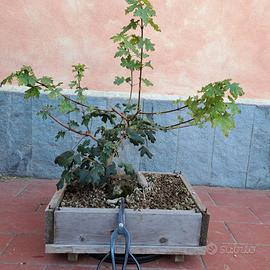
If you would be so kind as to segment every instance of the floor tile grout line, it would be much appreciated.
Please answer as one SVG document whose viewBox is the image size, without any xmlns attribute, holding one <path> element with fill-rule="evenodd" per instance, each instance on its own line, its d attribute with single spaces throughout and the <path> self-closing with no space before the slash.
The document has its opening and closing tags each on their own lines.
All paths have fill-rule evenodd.
<svg viewBox="0 0 270 270">
<path fill-rule="evenodd" d="M 252 127 L 250 137 L 249 149 L 248 156 L 247 164 L 246 173 L 245 181 L 244 185 L 245 183 L 245 188 L 247 188 L 247 187 L 249 172 L 250 165 L 251 153 L 252 144 L 254 133 L 255 116 L 256 109 L 254 109 L 253 116 Z"/>
<path fill-rule="evenodd" d="M 227 230 L 230 234 L 232 238 L 235 243 L 239 243 L 238 242 L 234 235 L 230 229 L 227 223 L 225 222 L 224 221 L 224 225 Z"/>
<path fill-rule="evenodd" d="M 210 162 L 208 163 L 211 163 L 207 166 L 209 166 L 209 171 L 208 173 L 210 182 L 212 182 L 213 168 L 213 163 L 215 150 L 216 136 L 216 131 L 217 133 L 216 126 L 213 130 L 213 137 L 212 148 Z"/>
<path fill-rule="evenodd" d="M 260 221 L 258 222 L 241 221 L 225 220 L 217 219 L 213 219 L 213 217 L 211 217 L 211 212 L 210 214 L 211 222 L 218 223 L 226 223 L 230 222 L 228 223 L 240 224 L 244 224 L 259 225 L 269 225 L 270 227 L 270 224 L 261 223 Z"/>
<path fill-rule="evenodd" d="M 208 270 L 208 268 L 206 262 L 204 260 L 203 256 L 200 256 L 201 263 L 204 269 L 204 270 Z"/>
<path fill-rule="evenodd" d="M 31 183 L 27 183 L 21 190 L 16 193 L 15 197 L 18 197 L 23 194 L 28 187 Z"/>
<path fill-rule="evenodd" d="M 207 194 L 211 201 L 214 205 L 215 206 L 220 206 L 218 205 L 217 205 L 215 201 L 212 197 L 209 191 L 207 191 Z"/>
<path fill-rule="evenodd" d="M 256 214 L 252 209 L 251 207 L 247 207 L 250 213 L 252 213 L 252 215 L 258 219 L 260 223 L 261 224 L 265 224 L 260 218 L 260 217 L 256 215 Z"/>
<path fill-rule="evenodd" d="M 14 234 L 16 235 L 12 235 L 12 236 L 6 244 L 4 248 L 0 253 L 0 256 L 4 255 L 6 251 L 9 247 L 10 245 L 16 237 L 18 235 Z"/>
</svg>

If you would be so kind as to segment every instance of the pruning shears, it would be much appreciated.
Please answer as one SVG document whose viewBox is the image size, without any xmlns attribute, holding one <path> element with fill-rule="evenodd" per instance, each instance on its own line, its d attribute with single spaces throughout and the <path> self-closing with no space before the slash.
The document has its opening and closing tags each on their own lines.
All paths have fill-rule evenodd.
<svg viewBox="0 0 270 270">
<path fill-rule="evenodd" d="M 126 269 L 128 262 L 129 257 L 131 257 L 135 264 L 136 264 L 137 270 L 141 270 L 140 266 L 137 260 L 134 255 L 130 252 L 131 240 L 130 234 L 125 225 L 125 214 L 124 207 L 125 209 L 124 202 L 124 198 L 121 198 L 120 201 L 119 214 L 118 212 L 117 220 L 118 224 L 116 229 L 113 231 L 111 235 L 110 250 L 102 259 L 99 263 L 96 269 L 97 270 L 101 269 L 102 264 L 106 261 L 105 260 L 111 257 L 112 266 L 112 270 L 117 270 L 115 256 L 115 247 L 116 241 L 119 235 L 120 235 L 124 236 L 125 242 L 125 248 L 124 261 L 122 265 L 122 270 L 126 270 Z"/>
</svg>

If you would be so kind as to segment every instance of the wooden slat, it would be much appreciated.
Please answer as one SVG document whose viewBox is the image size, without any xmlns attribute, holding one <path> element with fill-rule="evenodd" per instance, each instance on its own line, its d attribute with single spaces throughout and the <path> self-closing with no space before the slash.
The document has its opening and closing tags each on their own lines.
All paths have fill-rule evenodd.
<svg viewBox="0 0 270 270">
<path fill-rule="evenodd" d="M 63 198 L 65 192 L 66 186 L 63 186 L 65 187 L 61 189 L 55 192 L 55 193 L 48 205 L 48 208 L 51 209 L 57 209 L 59 206 Z"/>
<path fill-rule="evenodd" d="M 171 245 L 174 246 L 179 245 L 200 246 L 200 235 L 202 214 L 191 211 L 163 210 L 147 210 L 135 211 L 130 209 L 126 209 L 126 224 L 132 238 L 133 245 L 153 245 L 165 248 Z M 54 214 L 54 222 L 55 226 L 54 243 L 68 245 L 103 245 L 109 243 L 111 231 L 116 228 L 116 220 L 118 209 L 100 209 L 60 208 L 60 210 L 56 210 Z"/>
<path fill-rule="evenodd" d="M 208 229 L 210 220 L 210 216 L 207 212 L 203 212 L 205 213 L 202 213 L 202 217 L 201 230 L 200 235 L 201 233 L 200 241 L 200 245 L 205 246 L 207 245 Z"/>
<path fill-rule="evenodd" d="M 144 254 L 177 255 L 205 255 L 206 250 L 206 246 L 191 247 L 193 246 L 170 246 L 166 247 L 143 245 L 145 246 L 136 246 L 132 244 L 131 247 L 131 252 L 134 254 Z M 46 246 L 46 253 L 65 253 L 86 254 L 103 254 L 109 252 L 109 245 L 68 245 L 50 244 Z M 119 254 L 124 253 L 124 246 L 116 246 L 116 252 Z"/>
<path fill-rule="evenodd" d="M 45 242 L 46 244 L 50 244 L 54 243 L 54 212 L 59 206 L 61 202 L 64 195 L 65 188 L 64 188 L 60 190 L 55 192 L 55 193 L 45 210 Z"/>
<path fill-rule="evenodd" d="M 191 195 L 193 198 L 193 199 L 200 210 L 202 212 L 206 212 L 206 208 L 204 204 L 202 202 L 197 194 L 194 190 L 190 183 L 187 180 L 183 175 L 180 175 L 183 182 L 189 191 Z"/>
</svg>

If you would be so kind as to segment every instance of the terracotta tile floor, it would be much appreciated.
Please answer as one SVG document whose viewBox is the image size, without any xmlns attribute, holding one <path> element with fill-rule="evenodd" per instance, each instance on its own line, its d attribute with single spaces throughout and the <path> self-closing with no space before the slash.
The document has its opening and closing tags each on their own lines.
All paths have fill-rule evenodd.
<svg viewBox="0 0 270 270">
<path fill-rule="evenodd" d="M 153 270 L 171 269 L 214 270 L 270 270 L 270 191 L 259 191 L 204 187 L 195 187 L 195 189 L 208 208 L 211 215 L 208 250 L 207 255 L 202 257 L 198 256 L 186 256 L 184 263 L 175 263 L 173 257 L 165 256 L 156 261 L 142 265 L 142 269 Z M 95 269 L 97 261 L 89 256 L 81 255 L 77 263 L 68 262 L 65 255 L 44 255 L 43 231 L 44 227 L 43 223 L 45 207 L 55 190 L 55 181 L 39 180 L 14 179 L 0 182 L 0 270 L 87 270 Z M 111 269 L 108 264 L 105 269 Z"/>
</svg>

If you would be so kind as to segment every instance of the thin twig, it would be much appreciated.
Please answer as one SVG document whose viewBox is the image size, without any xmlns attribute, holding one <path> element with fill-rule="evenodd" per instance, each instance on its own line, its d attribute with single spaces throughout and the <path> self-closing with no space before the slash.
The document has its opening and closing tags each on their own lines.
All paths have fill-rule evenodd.
<svg viewBox="0 0 270 270">
<path fill-rule="evenodd" d="M 55 117 L 50 114 L 48 114 L 49 117 L 61 126 L 67 129 L 68 130 L 80 135 L 83 136 L 92 138 L 93 140 L 97 142 L 97 138 L 92 134 L 88 131 L 86 132 L 78 131 L 63 123 Z"/>
<path fill-rule="evenodd" d="M 163 127 L 162 128 L 163 130 L 167 130 L 181 128 L 190 126 L 191 125 L 181 126 L 183 125 L 191 122 L 194 121 L 194 118 L 187 120 L 176 124 Z"/>
<path fill-rule="evenodd" d="M 141 95 L 142 87 L 142 81 L 143 65 L 143 56 L 144 50 L 142 45 L 141 49 L 140 60 L 140 71 L 139 80 L 139 84 L 138 99 L 137 110 L 140 110 Z M 143 42 L 144 34 L 144 26 L 142 18 L 141 20 L 141 37 L 140 37 Z"/>
<path fill-rule="evenodd" d="M 134 87 L 133 82 L 133 70 L 131 70 L 131 75 L 130 90 L 130 94 L 128 103 L 130 104 L 132 98 L 133 90 L 133 85 Z"/>
<path fill-rule="evenodd" d="M 188 107 L 187 105 L 179 108 L 178 108 L 170 110 L 157 112 L 139 112 L 139 114 L 148 115 L 158 115 L 165 114 L 173 112 L 182 110 Z"/>
<path fill-rule="evenodd" d="M 129 125 L 129 120 L 126 115 L 122 112 L 118 112 L 115 108 L 112 108 L 113 113 L 114 112 L 121 117 L 121 119 L 125 121 L 125 126 L 128 127 Z"/>
</svg>

